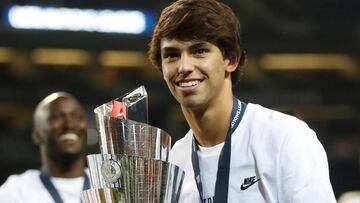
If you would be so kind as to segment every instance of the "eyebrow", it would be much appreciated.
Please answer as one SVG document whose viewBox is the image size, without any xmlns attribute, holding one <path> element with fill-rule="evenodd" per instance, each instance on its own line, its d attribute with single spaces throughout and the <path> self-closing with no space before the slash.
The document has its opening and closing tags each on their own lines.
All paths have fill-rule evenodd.
<svg viewBox="0 0 360 203">
<path fill-rule="evenodd" d="M 190 50 L 194 50 L 205 46 L 208 44 L 205 42 L 194 42 L 194 44 L 192 44 L 187 48 Z M 162 52 L 175 52 L 179 50 L 178 48 L 170 46 L 162 48 Z"/>
<path fill-rule="evenodd" d="M 175 52 L 179 50 L 178 48 L 172 47 L 164 47 L 163 49 L 162 47 L 162 52 L 165 52 L 163 53 L 168 52 Z"/>
<path fill-rule="evenodd" d="M 206 46 L 206 42 L 196 42 L 190 46 L 189 49 L 192 50 L 193 50 L 204 47 Z"/>
</svg>

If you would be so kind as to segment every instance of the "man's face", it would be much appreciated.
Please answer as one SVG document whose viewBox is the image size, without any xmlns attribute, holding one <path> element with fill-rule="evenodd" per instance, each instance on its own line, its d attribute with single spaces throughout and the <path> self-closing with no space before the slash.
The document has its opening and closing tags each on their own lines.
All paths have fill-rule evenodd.
<svg viewBox="0 0 360 203">
<path fill-rule="evenodd" d="M 211 43 L 203 41 L 182 41 L 175 39 L 162 39 L 161 44 L 162 70 L 164 79 L 166 82 L 172 94 L 183 107 L 195 109 L 200 108 L 205 108 L 208 106 L 223 94 L 226 85 L 231 87 L 231 73 L 237 67 L 231 64 L 228 59 L 224 59 L 220 50 L 217 46 Z"/>
<path fill-rule="evenodd" d="M 60 97 L 52 102 L 46 107 L 48 112 L 45 114 L 46 118 L 43 119 L 43 122 L 38 124 L 40 136 L 42 136 L 43 143 L 46 149 L 48 155 L 54 159 L 66 159 L 66 157 L 73 157 L 75 158 L 83 153 L 86 145 L 86 133 L 87 125 L 85 113 L 77 101 L 69 97 Z"/>
</svg>

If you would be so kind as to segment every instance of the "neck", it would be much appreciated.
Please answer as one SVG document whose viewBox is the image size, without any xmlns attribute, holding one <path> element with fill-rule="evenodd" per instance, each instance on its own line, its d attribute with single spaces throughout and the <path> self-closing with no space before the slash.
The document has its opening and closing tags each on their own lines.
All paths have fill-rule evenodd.
<svg viewBox="0 0 360 203">
<path fill-rule="evenodd" d="M 220 95 L 213 100 L 205 109 L 201 110 L 197 109 L 195 110 L 187 108 L 182 106 L 182 110 L 186 119 L 194 134 L 195 138 L 197 142 L 200 146 L 209 147 L 214 146 L 221 143 L 225 141 L 226 137 L 230 124 L 230 118 L 233 105 L 233 94 L 226 94 L 224 95 Z"/>
<path fill-rule="evenodd" d="M 45 162 L 44 160 L 43 163 L 42 169 L 46 171 L 48 171 L 47 172 L 49 176 L 67 178 L 73 178 L 83 176 L 84 172 L 85 162 L 83 157 L 79 157 L 79 159 L 77 159 L 71 162 L 65 163 L 57 162 L 48 158 Z"/>
</svg>

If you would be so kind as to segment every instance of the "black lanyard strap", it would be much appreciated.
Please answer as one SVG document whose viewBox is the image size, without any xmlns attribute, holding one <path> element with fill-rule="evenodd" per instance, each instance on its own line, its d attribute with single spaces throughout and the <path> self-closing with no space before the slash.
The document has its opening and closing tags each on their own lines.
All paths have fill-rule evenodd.
<svg viewBox="0 0 360 203">
<path fill-rule="evenodd" d="M 244 102 L 240 102 L 237 98 L 233 97 L 233 106 L 231 116 L 231 122 L 227 134 L 224 145 L 220 153 L 218 164 L 217 179 L 216 178 L 215 190 L 214 203 L 226 203 L 228 198 L 228 191 L 230 166 L 231 150 L 231 136 L 238 126 L 242 118 L 246 108 L 246 104 Z M 195 179 L 196 184 L 198 189 L 201 201 L 203 201 L 203 194 L 201 178 L 200 173 L 198 153 L 197 155 L 198 146 L 195 142 L 195 138 L 193 138 L 192 147 L 192 162 L 194 171 Z"/>
<path fill-rule="evenodd" d="M 55 202 L 56 203 L 64 203 L 64 202 L 61 197 L 54 185 L 51 181 L 50 177 L 49 176 L 46 171 L 41 171 L 40 176 L 40 178 L 43 184 L 48 191 L 49 193 L 52 197 Z M 88 175 L 84 172 L 84 181 L 83 190 L 90 188 L 90 184 Z"/>
</svg>

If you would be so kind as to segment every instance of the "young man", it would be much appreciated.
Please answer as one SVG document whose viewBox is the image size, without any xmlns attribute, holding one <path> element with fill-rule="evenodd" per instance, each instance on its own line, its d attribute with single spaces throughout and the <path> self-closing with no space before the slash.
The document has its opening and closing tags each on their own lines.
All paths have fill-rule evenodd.
<svg viewBox="0 0 360 203">
<path fill-rule="evenodd" d="M 89 188 L 89 179 L 87 175 L 84 171 L 85 163 L 84 157 L 86 144 L 86 137 L 87 123 L 85 113 L 78 101 L 74 97 L 67 93 L 63 92 L 57 92 L 48 96 L 41 101 L 37 107 L 34 114 L 34 130 L 32 136 L 35 143 L 39 145 L 42 163 L 42 170 L 29 170 L 19 175 L 11 175 L 7 180 L 0 188 L 0 202 L 15 203 L 77 203 L 81 202 L 80 196 L 82 190 Z"/>
<path fill-rule="evenodd" d="M 163 10 L 154 32 L 150 46 L 149 57 L 153 64 L 159 68 L 172 94 L 180 104 L 183 113 L 191 129 L 182 139 L 175 143 L 170 156 L 170 161 L 184 169 L 186 173 L 180 198 L 180 202 L 216 202 L 289 203 L 323 203 L 336 202 L 329 179 L 328 166 L 326 154 L 315 133 L 303 122 L 293 117 L 250 103 L 246 104 L 233 97 L 232 88 L 238 78 L 241 66 L 246 58 L 240 43 L 240 25 L 236 16 L 229 7 L 215 0 L 181 0 L 175 2 Z"/>
</svg>

